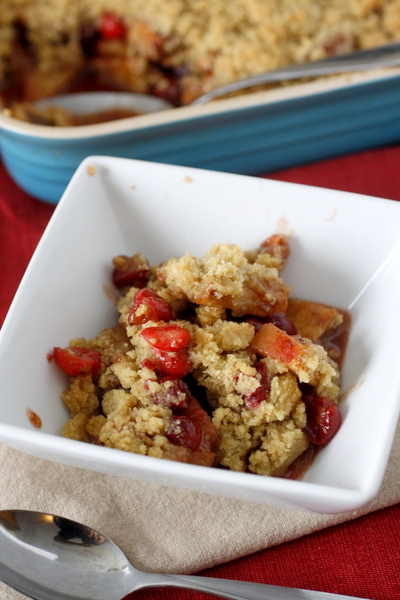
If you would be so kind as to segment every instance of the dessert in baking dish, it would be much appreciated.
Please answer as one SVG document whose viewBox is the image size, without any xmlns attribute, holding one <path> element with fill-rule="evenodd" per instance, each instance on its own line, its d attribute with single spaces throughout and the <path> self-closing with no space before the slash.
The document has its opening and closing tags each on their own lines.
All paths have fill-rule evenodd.
<svg viewBox="0 0 400 600">
<path fill-rule="evenodd" d="M 290 253 L 288 239 L 276 233 L 252 252 L 244 252 L 235 244 L 216 244 L 200 259 L 188 254 L 151 267 L 141 254 L 114 257 L 113 283 L 120 291 L 117 306 L 119 322 L 90 340 L 74 339 L 67 348 L 55 347 L 49 358 L 70 376 L 70 383 L 61 396 L 71 416 L 63 428 L 63 435 L 70 438 L 145 455 L 206 466 L 214 466 L 266 475 L 283 475 L 297 477 L 311 460 L 316 448 L 324 446 L 337 433 L 341 420 L 338 405 L 340 389 L 340 371 L 349 329 L 349 313 L 312 302 L 290 299 L 290 289 L 280 277 Z"/>
<path fill-rule="evenodd" d="M 14 100 L 30 102 L 65 91 L 88 89 L 119 89 L 155 94 L 169 100 L 176 106 L 185 105 L 211 89 L 250 75 L 290 64 L 380 45 L 400 38 L 400 0 L 254 0 L 212 0 L 101 0 L 2 0 L 0 15 L 0 78 L 6 107 Z"/>
</svg>

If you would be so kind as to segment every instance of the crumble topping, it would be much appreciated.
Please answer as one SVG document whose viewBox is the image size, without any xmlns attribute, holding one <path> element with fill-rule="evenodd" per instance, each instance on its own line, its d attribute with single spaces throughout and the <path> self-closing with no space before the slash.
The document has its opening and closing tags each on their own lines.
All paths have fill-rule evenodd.
<svg viewBox="0 0 400 600">
<path fill-rule="evenodd" d="M 297 63 L 310 61 L 389 43 L 400 39 L 400 0 L 296 0 L 214 0 L 210 2 L 202 0 L 66 0 L 3 0 L 0 15 L 0 79 L 7 86 L 19 78 L 22 91 L 19 100 L 31 102 L 74 87 L 82 79 L 95 74 L 102 85 L 138 92 L 149 92 L 170 100 L 176 105 L 184 105 L 214 88 L 248 76 Z"/>
<path fill-rule="evenodd" d="M 150 267 L 142 255 L 114 257 L 113 282 L 118 282 L 120 297 L 117 306 L 118 323 L 89 340 L 77 337 L 66 349 L 54 348 L 54 357 L 58 365 L 70 375 L 70 383 L 61 397 L 71 416 L 61 435 L 74 439 L 149 456 L 266 475 L 283 476 L 290 465 L 312 444 L 325 445 L 341 423 L 337 405 L 340 389 L 339 365 L 329 354 L 331 347 L 338 348 L 340 344 L 321 345 L 321 339 L 331 340 L 343 327 L 344 311 L 289 297 L 291 291 L 280 275 L 290 255 L 289 242 L 282 236 L 272 236 L 255 251 L 245 252 L 234 244 L 215 244 L 202 259 L 187 254 Z M 310 331 L 314 340 L 304 336 Z M 326 438 L 324 429 L 332 429 Z"/>
</svg>

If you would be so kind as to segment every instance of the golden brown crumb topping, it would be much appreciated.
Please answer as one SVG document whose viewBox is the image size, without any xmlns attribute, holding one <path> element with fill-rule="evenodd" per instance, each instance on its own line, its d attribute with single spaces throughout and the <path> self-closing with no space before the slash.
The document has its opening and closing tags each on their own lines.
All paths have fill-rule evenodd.
<svg viewBox="0 0 400 600">
<path fill-rule="evenodd" d="M 400 0 L 296 0 L 214 0 L 210 2 L 202 0 L 101 0 L 3 0 L 0 15 L 0 79 L 23 73 L 24 99 L 30 101 L 56 92 L 75 80 L 88 66 L 100 73 L 103 82 L 140 92 L 150 91 L 175 100 L 179 104 L 185 104 L 211 89 L 250 75 L 292 64 L 377 46 L 400 39 Z"/>
<path fill-rule="evenodd" d="M 287 301 L 289 289 L 280 277 L 276 268 L 267 266 L 272 255 L 266 253 L 257 255 L 254 262 L 250 262 L 237 246 L 230 244 L 220 244 L 214 246 L 202 259 L 198 259 L 188 254 L 179 259 L 171 259 L 163 266 L 161 278 L 166 284 L 168 288 L 178 295 L 182 294 L 192 303 L 216 308 L 231 309 L 233 316 L 241 316 L 251 314 L 263 317 L 276 312 L 285 312 L 287 308 Z"/>
<path fill-rule="evenodd" d="M 186 254 L 147 269 L 147 261 L 117 257 L 114 261 L 113 277 L 121 292 L 118 304 L 119 323 L 89 340 L 73 339 L 67 349 L 54 348 L 54 356 L 58 365 L 70 375 L 70 384 L 61 396 L 72 418 L 64 425 L 63 436 L 149 456 L 266 475 L 281 475 L 312 444 L 324 444 L 331 438 L 322 433 L 323 427 L 337 430 L 340 420 L 337 404 L 339 393 L 339 369 L 320 342 L 324 335 L 338 328 L 344 319 L 336 309 L 305 301 L 288 299 L 290 289 L 279 275 L 290 255 L 287 239 L 272 235 L 256 252 L 243 252 L 237 245 L 215 244 L 202 259 Z M 129 278 L 137 283 L 146 271 L 140 287 L 129 285 Z M 304 336 L 310 330 L 312 339 Z"/>
</svg>

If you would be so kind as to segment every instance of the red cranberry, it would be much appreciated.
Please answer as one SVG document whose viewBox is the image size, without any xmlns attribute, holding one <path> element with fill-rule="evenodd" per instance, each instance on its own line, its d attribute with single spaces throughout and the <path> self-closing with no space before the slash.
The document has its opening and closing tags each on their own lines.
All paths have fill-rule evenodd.
<svg viewBox="0 0 400 600">
<path fill-rule="evenodd" d="M 250 324 L 254 327 L 255 333 L 257 333 L 261 328 L 264 325 L 265 321 L 260 318 L 249 316 L 244 319 L 244 321 Z"/>
<path fill-rule="evenodd" d="M 247 409 L 253 410 L 257 408 L 263 400 L 267 398 L 269 392 L 270 386 L 270 377 L 266 366 L 264 362 L 259 362 L 256 366 L 257 371 L 261 376 L 260 382 L 260 386 L 251 394 L 245 397 L 245 401 Z"/>
<path fill-rule="evenodd" d="M 338 406 L 331 400 L 325 396 L 320 396 L 313 394 L 307 394 L 302 398 L 306 406 L 307 424 L 304 431 L 311 442 L 317 445 L 327 444 L 337 432 L 341 424 L 341 415 Z"/>
<path fill-rule="evenodd" d="M 202 440 L 202 430 L 200 426 L 196 421 L 184 416 L 173 416 L 171 422 L 167 435 L 170 442 L 186 447 L 193 451 L 198 449 Z"/>
<path fill-rule="evenodd" d="M 190 333 L 185 329 L 175 324 L 158 327 L 150 327 L 143 329 L 139 335 L 148 341 L 153 347 L 163 351 L 172 352 L 181 350 L 187 346 L 190 340 Z"/>
<path fill-rule="evenodd" d="M 187 385 L 180 379 L 175 379 L 166 377 L 159 380 L 159 382 L 161 389 L 152 395 L 155 405 L 162 405 L 172 409 L 185 409 L 189 405 L 189 401 L 191 398 L 191 394 Z"/>
<path fill-rule="evenodd" d="M 141 367 L 144 368 L 146 368 L 155 371 L 157 368 L 157 364 L 155 360 L 154 361 L 146 358 L 141 362 Z"/>
<path fill-rule="evenodd" d="M 259 331 L 264 324 L 270 322 L 280 329 L 284 331 L 289 335 L 296 335 L 298 332 L 296 327 L 284 313 L 276 313 L 276 314 L 262 318 L 259 317 L 249 316 L 244 319 L 247 323 L 251 324 L 254 328 L 256 333 Z"/>
<path fill-rule="evenodd" d="M 181 379 L 191 372 L 193 368 L 187 349 L 185 348 L 176 352 L 168 352 L 160 350 L 156 350 L 157 362 L 157 368 L 162 375 L 171 377 Z"/>
<path fill-rule="evenodd" d="M 100 33 L 103 38 L 110 39 L 120 39 L 124 38 L 125 34 L 125 26 L 121 18 L 120 18 L 111 12 L 105 12 L 102 16 L 99 28 Z"/>
<path fill-rule="evenodd" d="M 158 84 L 153 87 L 152 92 L 154 95 L 174 105 L 178 105 L 180 96 L 180 90 L 178 81 L 175 76 L 170 74 L 166 76 L 164 72 L 164 78 L 160 80 Z"/>
<path fill-rule="evenodd" d="M 147 261 L 140 256 L 136 255 L 130 257 L 123 255 L 121 255 L 114 258 L 113 261 L 114 268 L 112 274 L 112 279 L 115 286 L 120 289 L 127 286 L 133 286 L 141 288 L 146 285 L 150 277 L 150 269 Z"/>
<path fill-rule="evenodd" d="M 283 313 L 276 313 L 269 318 L 269 321 L 279 328 L 284 331 L 289 335 L 297 335 L 297 329 L 287 316 Z"/>
<path fill-rule="evenodd" d="M 98 352 L 78 347 L 65 347 L 67 348 L 54 347 L 53 352 L 54 359 L 58 366 L 69 376 L 76 376 L 82 374 L 90 374 L 94 375 L 98 374 L 101 368 L 101 360 L 100 355 Z"/>
<path fill-rule="evenodd" d="M 137 324 L 143 324 L 149 321 L 168 321 L 176 319 L 176 314 L 171 305 L 155 292 L 147 288 L 142 288 L 135 294 L 131 308 L 128 315 L 128 321 L 130 325 Z"/>
</svg>

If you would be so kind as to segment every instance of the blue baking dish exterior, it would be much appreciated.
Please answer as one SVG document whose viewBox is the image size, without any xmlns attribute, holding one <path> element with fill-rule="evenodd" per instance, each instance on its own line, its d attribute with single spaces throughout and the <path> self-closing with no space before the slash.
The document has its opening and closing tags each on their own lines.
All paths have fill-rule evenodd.
<svg viewBox="0 0 400 600">
<path fill-rule="evenodd" d="M 95 126 L 84 127 L 88 135 L 64 137 L 39 135 L 34 132 L 47 127 L 31 126 L 33 132 L 19 130 L 15 119 L 4 119 L 0 123 L 0 139 L 2 159 L 10 175 L 21 188 L 37 199 L 56 204 L 60 199 L 73 174 L 84 158 L 91 155 L 103 155 L 137 159 L 249 175 L 265 174 L 276 170 L 396 142 L 400 140 L 400 77 L 398 71 L 393 74 L 330 88 L 322 91 L 295 95 L 276 101 L 237 106 L 234 99 L 215 102 L 215 113 L 204 107 L 173 109 L 164 113 L 174 113 L 174 117 L 137 127 L 130 126 L 132 119 L 119 122 L 116 131 L 110 129 L 105 133 L 95 134 Z"/>
</svg>

